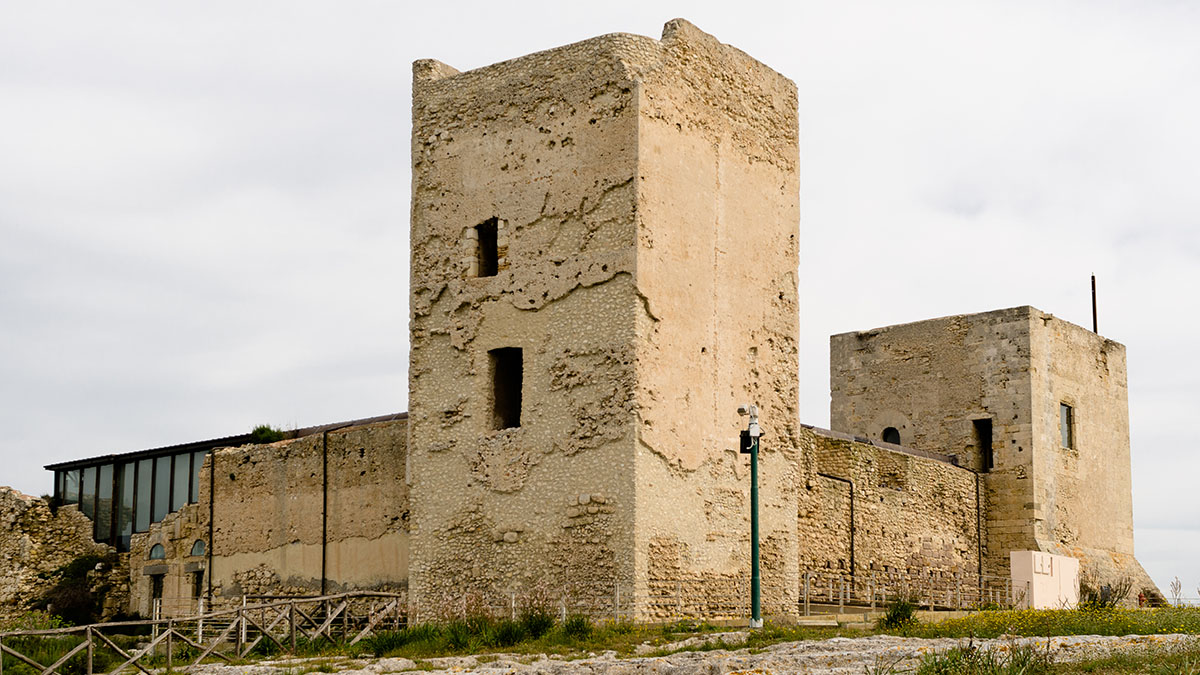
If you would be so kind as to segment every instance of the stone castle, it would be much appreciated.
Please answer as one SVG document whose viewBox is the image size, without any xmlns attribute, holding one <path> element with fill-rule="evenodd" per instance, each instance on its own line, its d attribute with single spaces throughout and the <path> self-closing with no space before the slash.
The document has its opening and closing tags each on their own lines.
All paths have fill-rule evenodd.
<svg viewBox="0 0 1200 675">
<path fill-rule="evenodd" d="M 120 551 L 121 608 L 147 614 L 154 599 L 206 599 L 210 605 L 265 593 L 311 594 L 361 587 L 406 592 L 413 616 L 465 592 L 496 594 L 545 583 L 583 596 L 623 594 L 632 616 L 651 618 L 662 583 L 688 584 L 678 608 L 702 616 L 719 597 L 738 593 L 749 568 L 749 460 L 738 452 L 739 404 L 757 404 L 764 429 L 760 462 L 764 611 L 793 617 L 807 571 L 949 575 L 969 583 L 1008 573 L 1009 551 L 1032 550 L 1074 555 L 1099 579 L 1131 578 L 1136 589 L 1157 592 L 1133 554 L 1127 390 L 1124 346 L 1027 306 L 833 336 L 831 340 L 831 432 L 801 424 L 798 408 L 799 151 L 796 87 L 785 77 L 680 19 L 666 24 L 661 40 L 617 33 L 461 73 L 435 60 L 415 62 L 413 89 L 409 412 L 403 415 L 309 429 L 272 444 L 250 444 L 238 437 L 53 465 L 58 512 L 10 492 L 0 496 L 0 513 L 35 542 L 42 531 L 75 532 L 80 552 L 105 542 Z M 0 603 L 29 596 L 38 564 L 26 548 L 0 560 L 10 587 L 0 589 Z"/>
</svg>

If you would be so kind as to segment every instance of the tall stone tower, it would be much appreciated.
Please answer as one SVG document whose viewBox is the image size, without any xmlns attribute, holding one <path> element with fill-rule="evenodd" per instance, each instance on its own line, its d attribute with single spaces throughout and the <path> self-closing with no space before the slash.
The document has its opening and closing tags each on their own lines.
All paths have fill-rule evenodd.
<svg viewBox="0 0 1200 675">
<path fill-rule="evenodd" d="M 1007 575 L 1009 550 L 1035 550 L 1074 556 L 1104 581 L 1132 577 L 1135 591 L 1156 588 L 1134 557 L 1125 348 L 1121 344 L 1027 306 L 972 315 L 959 315 L 831 337 L 831 424 L 834 429 L 927 450 L 956 453 L 961 464 L 980 473 L 985 491 L 985 574 Z"/>
<path fill-rule="evenodd" d="M 409 453 L 412 508 L 411 602 L 416 609 L 468 588 L 487 594 L 543 584 L 564 588 L 578 597 L 610 597 L 621 587 L 623 610 L 654 616 L 653 594 L 663 583 L 675 588 L 737 586 L 749 571 L 747 458 L 737 454 L 738 404 L 759 404 L 765 432 L 762 464 L 764 610 L 794 612 L 797 577 L 796 506 L 798 185 L 797 100 L 793 82 L 681 20 L 667 23 L 661 39 L 612 34 L 463 73 L 432 60 L 414 63 Z"/>
</svg>

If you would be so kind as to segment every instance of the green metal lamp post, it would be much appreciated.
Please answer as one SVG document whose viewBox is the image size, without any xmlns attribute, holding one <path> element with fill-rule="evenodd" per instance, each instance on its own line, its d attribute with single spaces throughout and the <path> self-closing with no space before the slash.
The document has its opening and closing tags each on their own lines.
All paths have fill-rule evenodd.
<svg viewBox="0 0 1200 675">
<path fill-rule="evenodd" d="M 743 405 L 738 408 L 739 415 L 749 417 L 747 428 L 741 431 L 740 453 L 750 454 L 751 482 L 751 609 L 750 628 L 761 628 L 763 624 L 761 616 L 761 593 L 758 504 L 758 459 L 761 431 L 758 421 L 758 410 L 756 405 Z"/>
</svg>

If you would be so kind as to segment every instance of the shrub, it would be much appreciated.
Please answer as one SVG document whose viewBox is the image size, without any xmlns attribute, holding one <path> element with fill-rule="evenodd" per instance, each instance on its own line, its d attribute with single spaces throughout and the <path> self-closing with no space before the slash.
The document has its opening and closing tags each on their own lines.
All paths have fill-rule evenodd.
<svg viewBox="0 0 1200 675">
<path fill-rule="evenodd" d="M 59 617 L 42 610 L 30 610 L 0 619 L 0 632 L 34 630 L 44 630 L 60 628 L 66 625 Z"/>
<path fill-rule="evenodd" d="M 115 554 L 105 556 L 89 554 L 80 556 L 63 566 L 49 573 L 41 575 L 44 579 L 56 579 L 55 583 L 39 598 L 30 604 L 32 609 L 45 611 L 56 616 L 69 625 L 82 625 L 97 622 L 100 618 L 100 612 L 104 598 L 110 588 L 104 584 L 93 589 L 89 583 L 88 574 L 101 565 L 113 565 L 116 561 Z"/>
<path fill-rule="evenodd" d="M 505 619 L 496 624 L 491 634 L 491 642 L 494 646 L 503 647 L 509 647 L 518 644 L 526 638 L 526 632 L 521 623 L 511 619 Z"/>
<path fill-rule="evenodd" d="M 890 602 L 887 607 L 883 616 L 878 619 L 877 626 L 882 629 L 900 629 L 915 625 L 917 622 L 914 616 L 917 606 L 911 595 L 903 594 Z"/>
<path fill-rule="evenodd" d="M 526 634 L 532 639 L 540 638 L 550 631 L 555 626 L 555 618 L 548 608 L 541 606 L 531 606 L 523 609 L 519 619 L 521 626 Z"/>
<path fill-rule="evenodd" d="M 256 444 L 264 444 L 276 442 L 284 439 L 284 433 L 280 430 L 269 425 L 259 425 L 252 430 L 250 434 L 250 442 Z"/>
<path fill-rule="evenodd" d="M 1040 651 L 1029 645 L 1013 645 L 1007 654 L 992 650 L 979 649 L 970 644 L 925 656 L 917 670 L 918 675 L 1039 675 L 1052 673 L 1053 660 L 1047 653 Z"/>
<path fill-rule="evenodd" d="M 1095 574 L 1089 571 L 1085 571 L 1080 573 L 1079 588 L 1079 608 L 1109 608 L 1121 606 L 1129 596 L 1133 586 L 1133 580 L 1127 576 L 1112 584 L 1100 584 Z"/>
<path fill-rule="evenodd" d="M 570 615 L 563 624 L 562 630 L 564 635 L 570 638 L 578 640 L 585 639 L 590 635 L 593 629 L 591 621 L 587 616 L 581 615 Z"/>
</svg>

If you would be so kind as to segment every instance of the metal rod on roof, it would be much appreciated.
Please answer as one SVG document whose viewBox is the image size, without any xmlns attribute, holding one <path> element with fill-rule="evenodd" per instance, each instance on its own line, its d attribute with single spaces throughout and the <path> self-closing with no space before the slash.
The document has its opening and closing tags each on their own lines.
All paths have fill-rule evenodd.
<svg viewBox="0 0 1200 675">
<path fill-rule="evenodd" d="M 1093 328 L 1093 332 L 1098 334 L 1097 310 L 1096 278 L 1094 274 L 1091 277 L 1092 308 Z"/>
</svg>

